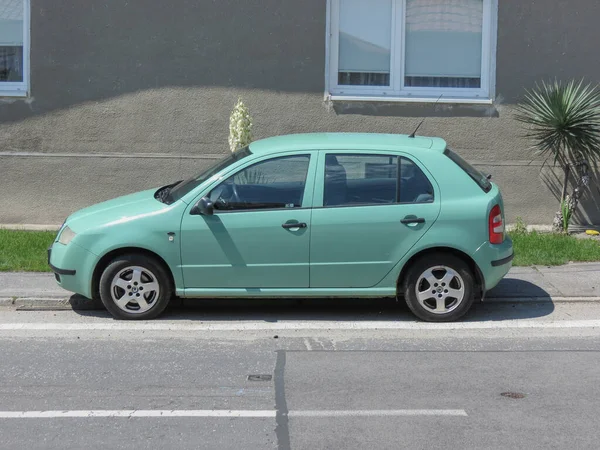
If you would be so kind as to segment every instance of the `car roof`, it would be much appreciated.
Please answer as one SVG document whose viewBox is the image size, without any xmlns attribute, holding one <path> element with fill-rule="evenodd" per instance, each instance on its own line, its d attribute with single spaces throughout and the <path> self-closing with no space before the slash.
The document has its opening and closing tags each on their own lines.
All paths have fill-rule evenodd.
<svg viewBox="0 0 600 450">
<path fill-rule="evenodd" d="M 284 151 L 301 150 L 337 150 L 341 149 L 350 150 L 400 150 L 409 152 L 413 150 L 430 150 L 442 152 L 446 149 L 446 143 L 443 139 L 435 137 L 423 137 L 419 136 L 412 138 L 407 135 L 395 134 L 363 133 L 306 133 L 302 134 L 294 134 L 272 137 L 256 141 L 249 145 L 252 153 L 266 154 Z"/>
</svg>

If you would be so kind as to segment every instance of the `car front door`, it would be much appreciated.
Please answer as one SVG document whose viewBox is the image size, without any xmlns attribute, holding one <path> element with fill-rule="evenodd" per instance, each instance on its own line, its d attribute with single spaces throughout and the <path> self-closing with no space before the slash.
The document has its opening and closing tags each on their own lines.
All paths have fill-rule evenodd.
<svg viewBox="0 0 600 450">
<path fill-rule="evenodd" d="M 329 152 L 321 151 L 319 157 L 314 196 L 314 206 L 311 224 L 310 265 L 310 288 L 368 288 L 377 285 L 425 233 L 437 219 L 440 209 L 440 195 L 436 184 L 412 158 L 383 152 Z"/>
<path fill-rule="evenodd" d="M 312 191 L 316 161 L 316 151 L 265 158 L 257 162 L 248 163 L 236 173 L 218 184 L 207 194 L 214 206 L 214 215 L 192 215 L 190 206 L 182 219 L 181 232 L 181 250 L 182 270 L 186 289 L 269 288 L 307 288 L 309 284 L 309 252 Z"/>
</svg>

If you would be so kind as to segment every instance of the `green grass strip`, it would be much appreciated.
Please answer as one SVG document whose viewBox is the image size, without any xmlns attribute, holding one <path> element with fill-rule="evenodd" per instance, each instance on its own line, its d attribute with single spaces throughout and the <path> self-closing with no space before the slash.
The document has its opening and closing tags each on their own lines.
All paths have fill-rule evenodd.
<svg viewBox="0 0 600 450">
<path fill-rule="evenodd" d="M 0 229 L 0 271 L 7 272 L 27 271 L 28 272 L 46 272 L 50 271 L 47 262 L 47 249 L 52 243 L 56 236 L 56 232 L 52 231 L 20 231 Z"/>
<path fill-rule="evenodd" d="M 514 234 L 511 235 L 514 244 L 515 254 L 513 265 L 518 266 L 544 265 L 551 266 L 561 265 L 571 262 L 591 262 L 600 261 L 600 241 L 592 239 L 581 239 L 566 235 L 531 232 L 532 233 Z"/>
</svg>

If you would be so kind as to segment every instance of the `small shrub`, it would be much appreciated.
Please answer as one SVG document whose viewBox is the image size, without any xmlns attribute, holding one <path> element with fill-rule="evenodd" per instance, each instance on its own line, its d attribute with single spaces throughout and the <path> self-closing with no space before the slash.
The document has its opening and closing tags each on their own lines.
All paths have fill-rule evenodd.
<svg viewBox="0 0 600 450">
<path fill-rule="evenodd" d="M 520 216 L 516 218 L 516 222 L 513 231 L 512 229 L 512 234 L 527 234 L 528 232 L 527 227 L 525 223 L 522 218 Z"/>
<path fill-rule="evenodd" d="M 571 198 L 567 195 L 565 199 L 561 202 L 562 224 L 562 232 L 566 234 L 568 231 L 569 224 L 573 213 Z"/>
</svg>

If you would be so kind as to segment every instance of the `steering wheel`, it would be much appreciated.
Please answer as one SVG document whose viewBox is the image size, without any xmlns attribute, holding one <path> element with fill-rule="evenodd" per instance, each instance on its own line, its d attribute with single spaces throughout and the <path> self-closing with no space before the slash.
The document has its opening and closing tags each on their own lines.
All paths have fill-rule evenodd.
<svg viewBox="0 0 600 450">
<path fill-rule="evenodd" d="M 229 203 L 239 203 L 239 196 L 235 182 L 232 179 L 231 182 L 223 184 L 223 187 L 219 193 L 217 198 L 214 203 L 222 207 L 217 209 L 228 209 Z M 225 197 L 226 191 L 230 194 L 228 197 Z"/>
</svg>

